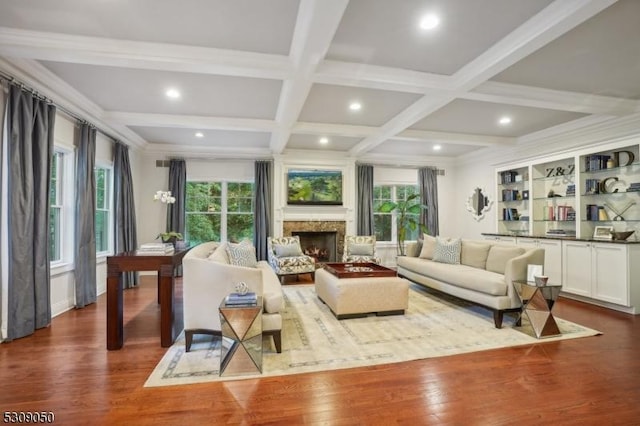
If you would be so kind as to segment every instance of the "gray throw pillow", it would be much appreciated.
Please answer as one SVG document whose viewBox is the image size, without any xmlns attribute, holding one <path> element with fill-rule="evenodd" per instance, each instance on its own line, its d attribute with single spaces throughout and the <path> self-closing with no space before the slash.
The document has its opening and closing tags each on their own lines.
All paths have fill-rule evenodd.
<svg viewBox="0 0 640 426">
<path fill-rule="evenodd" d="M 434 252 L 433 261 L 442 263 L 453 264 L 460 264 L 461 244 L 461 240 L 460 238 L 452 240 L 446 240 L 438 237 L 436 240 L 436 246 Z"/>
<path fill-rule="evenodd" d="M 274 250 L 277 257 L 290 257 L 303 255 L 299 244 L 289 244 L 281 245 L 277 244 L 279 245 L 274 245 Z"/>
<path fill-rule="evenodd" d="M 373 256 L 374 248 L 372 244 L 363 243 L 365 244 L 349 243 L 349 254 L 355 256 Z"/>
</svg>

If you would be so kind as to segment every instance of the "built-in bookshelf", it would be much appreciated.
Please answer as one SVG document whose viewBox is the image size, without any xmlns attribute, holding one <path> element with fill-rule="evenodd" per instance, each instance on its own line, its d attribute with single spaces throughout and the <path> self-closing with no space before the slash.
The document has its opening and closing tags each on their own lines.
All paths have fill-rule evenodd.
<svg viewBox="0 0 640 426">
<path fill-rule="evenodd" d="M 594 152 L 581 152 L 561 158 L 557 157 L 512 168 L 498 169 L 496 173 L 497 187 L 497 233 L 527 236 L 568 237 L 589 238 L 593 237 L 597 227 L 608 227 L 615 231 L 635 230 L 636 234 L 632 239 L 640 239 L 640 171 L 640 151 L 638 143 Z"/>
<path fill-rule="evenodd" d="M 609 150 L 581 156 L 581 179 L 582 185 L 581 198 L 581 235 L 593 235 L 596 227 L 612 227 L 614 231 L 640 230 L 640 158 L 638 144 L 617 149 Z"/>
<path fill-rule="evenodd" d="M 499 199 L 497 204 L 498 208 L 498 231 L 500 232 L 526 235 L 529 231 L 529 167 L 522 167 L 498 172 L 498 194 Z"/>
</svg>

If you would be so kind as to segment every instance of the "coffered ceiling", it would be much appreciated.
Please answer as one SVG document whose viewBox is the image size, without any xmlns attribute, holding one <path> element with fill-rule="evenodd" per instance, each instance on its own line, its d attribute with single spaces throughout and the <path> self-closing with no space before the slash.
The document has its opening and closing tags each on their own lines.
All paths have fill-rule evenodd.
<svg viewBox="0 0 640 426">
<path fill-rule="evenodd" d="M 66 109 L 89 120 L 105 132 L 143 150 L 168 155 L 258 157 L 291 152 L 338 152 L 346 156 L 372 159 L 457 157 L 490 147 L 535 142 L 536 138 L 640 114 L 640 0 L 361 0 L 95 0 L 0 0 L 0 69 L 46 95 Z M 432 13 L 440 22 L 434 29 L 421 29 L 422 19 Z M 178 90 L 179 98 L 165 96 L 168 89 Z M 498 122 L 505 116 L 511 120 L 506 125 Z M 360 109 L 349 108 L 356 101 Z"/>
</svg>

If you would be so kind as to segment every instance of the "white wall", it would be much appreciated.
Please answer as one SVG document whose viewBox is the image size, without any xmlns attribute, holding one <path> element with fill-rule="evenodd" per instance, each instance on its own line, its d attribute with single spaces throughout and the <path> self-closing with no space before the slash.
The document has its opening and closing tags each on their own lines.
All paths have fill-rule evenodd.
<svg viewBox="0 0 640 426">
<path fill-rule="evenodd" d="M 496 192 L 495 169 L 492 165 L 481 162 L 461 165 L 457 167 L 455 171 L 456 179 L 453 192 L 455 196 L 453 200 L 453 211 L 455 214 L 450 217 L 445 217 L 445 221 L 455 224 L 453 229 L 450 229 L 448 234 L 440 233 L 443 235 L 473 239 L 482 239 L 481 233 L 492 233 L 496 231 L 496 211 L 497 207 L 496 202 Z M 469 197 L 477 187 L 483 188 L 483 193 L 488 194 L 493 203 L 482 219 L 476 221 L 466 207 L 466 202 Z"/>
</svg>

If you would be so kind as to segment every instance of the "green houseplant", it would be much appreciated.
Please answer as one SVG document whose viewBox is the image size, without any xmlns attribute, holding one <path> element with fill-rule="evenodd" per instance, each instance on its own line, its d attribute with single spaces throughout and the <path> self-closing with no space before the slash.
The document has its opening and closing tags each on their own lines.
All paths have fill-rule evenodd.
<svg viewBox="0 0 640 426">
<path fill-rule="evenodd" d="M 159 234 L 156 238 L 156 239 L 160 238 L 163 242 L 167 243 L 170 242 L 175 246 L 175 242 L 183 239 L 182 233 L 170 231 L 172 232 L 164 232 Z"/>
<path fill-rule="evenodd" d="M 417 229 L 425 233 L 427 232 L 427 227 L 419 222 L 413 215 L 419 214 L 422 209 L 427 209 L 427 206 L 422 204 L 416 199 L 419 198 L 419 194 L 413 194 L 403 200 L 397 202 L 387 201 L 380 205 L 379 212 L 386 213 L 397 211 L 397 249 L 398 255 L 405 256 L 405 239 L 408 231 L 413 231 Z"/>
</svg>

